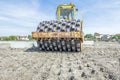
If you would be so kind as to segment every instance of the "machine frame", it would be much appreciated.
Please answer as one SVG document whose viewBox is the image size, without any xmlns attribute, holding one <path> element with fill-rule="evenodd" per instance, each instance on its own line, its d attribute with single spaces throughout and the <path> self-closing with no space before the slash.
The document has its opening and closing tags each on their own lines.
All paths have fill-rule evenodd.
<svg viewBox="0 0 120 80">
<path fill-rule="evenodd" d="M 60 21 L 61 20 L 61 16 L 66 16 L 68 17 L 64 20 L 70 20 L 68 21 L 73 20 L 77 19 L 76 18 L 76 12 L 77 10 L 75 6 L 71 3 L 68 5 L 59 5 L 57 8 L 57 12 L 56 10 L 57 15 L 57 19 Z M 69 17 L 70 13 L 66 13 L 63 15 L 61 14 L 62 10 L 64 10 L 68 11 L 66 10 L 71 9 L 71 12 L 73 12 L 73 16 L 72 14 L 71 18 Z M 64 12 L 65 12 L 66 11 L 64 11 Z"/>
<path fill-rule="evenodd" d="M 84 33 L 82 31 L 83 20 L 81 20 L 80 23 L 80 31 L 78 32 L 32 32 L 32 38 L 37 40 L 44 39 L 54 39 L 58 38 L 65 39 L 74 39 L 72 38 L 80 40 L 81 45 L 80 43 L 80 49 L 82 49 L 82 44 L 84 40 Z M 71 9 L 72 8 L 74 12 L 73 19 L 76 19 L 76 7 L 72 4 L 71 3 L 68 5 L 59 5 L 57 8 L 57 14 L 58 20 L 59 22 L 61 18 L 59 17 L 61 16 L 60 13 L 60 9 Z M 66 20 L 70 21 L 70 17 L 69 19 Z"/>
</svg>

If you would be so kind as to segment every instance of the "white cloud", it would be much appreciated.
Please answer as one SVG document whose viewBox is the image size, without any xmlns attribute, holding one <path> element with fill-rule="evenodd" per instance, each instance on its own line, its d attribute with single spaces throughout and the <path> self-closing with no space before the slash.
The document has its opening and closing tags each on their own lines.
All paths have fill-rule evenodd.
<svg viewBox="0 0 120 80">
<path fill-rule="evenodd" d="M 98 1 L 94 4 L 91 6 L 89 6 L 85 9 L 84 7 L 85 11 L 85 15 L 84 28 L 84 32 L 87 33 L 92 33 L 96 32 L 103 33 L 113 34 L 120 33 L 120 23 L 119 25 L 120 17 L 120 0 L 100 0 Z"/>
<path fill-rule="evenodd" d="M 1 27 L 0 28 L 0 36 L 4 36 L 17 35 L 27 35 L 31 33 L 31 30 L 27 30 L 27 28 L 22 29 L 19 27 L 10 28 L 13 26 L 3 26 Z"/>
<path fill-rule="evenodd" d="M 52 4 L 47 5 L 49 10 L 47 12 L 47 9 L 44 10 L 44 4 L 42 4 L 40 0 L 30 0 L 26 2 L 24 1 L 26 0 L 22 0 L 21 3 L 17 3 L 17 4 L 10 2 L 12 3 L 6 2 L 8 1 L 0 2 L 0 35 L 3 34 L 9 35 L 10 34 L 17 34 L 15 33 L 22 34 L 29 34 L 36 29 L 36 28 L 40 21 L 45 20 L 51 20 L 55 19 L 55 12 L 53 15 L 53 11 L 54 13 L 57 6 L 55 7 L 53 3 L 56 3 L 56 2 L 52 1 Z M 84 25 L 84 29 L 85 33 L 92 33 L 96 32 L 105 33 L 118 33 L 120 29 L 120 23 L 119 25 L 120 17 L 120 0 L 98 0 L 81 1 L 77 0 L 75 1 L 71 0 L 71 2 L 73 1 L 75 5 L 80 9 L 78 10 L 83 10 L 84 12 L 84 18 L 85 16 Z M 62 0 L 62 2 L 61 1 L 57 1 L 57 3 L 57 4 L 61 3 L 68 2 Z M 83 5 L 81 9 L 80 5 Z M 91 3 L 94 2 L 95 1 L 95 3 Z M 78 16 L 80 19 L 79 15 Z M 89 5 L 90 3 L 90 7 Z M 49 12 L 50 11 L 52 12 Z M 17 28 L 18 27 L 20 28 Z"/>
<path fill-rule="evenodd" d="M 120 30 L 119 32 L 120 28 L 119 27 L 111 26 L 105 26 L 103 27 L 99 26 L 95 27 L 93 26 L 91 27 L 85 26 L 84 25 L 83 30 L 85 34 L 91 33 L 94 34 L 96 32 L 103 34 L 115 34 L 120 33 Z"/>
<path fill-rule="evenodd" d="M 40 21 L 43 20 L 52 19 L 53 17 L 43 13 L 38 10 L 39 9 L 39 5 L 38 0 L 35 1 L 31 0 L 31 4 L 23 4 L 25 5 L 21 4 L 23 5 L 19 4 L 18 5 L 16 4 L 12 4 L 8 3 L 4 4 L 0 3 L 1 7 L 0 8 L 0 23 L 1 21 L 0 28 L 0 34 L 1 32 L 0 36 L 3 33 L 5 33 L 9 35 L 11 34 L 15 34 L 16 31 L 17 34 L 21 34 L 19 33 L 23 34 L 27 33 L 31 34 L 31 32 L 35 30 Z M 6 27 L 4 28 L 1 26 L 7 26 L 7 29 Z M 12 24 L 10 25 L 6 24 L 8 23 Z M 13 28 L 15 27 L 20 27 L 18 28 Z M 25 29 L 26 28 L 28 29 Z"/>
</svg>

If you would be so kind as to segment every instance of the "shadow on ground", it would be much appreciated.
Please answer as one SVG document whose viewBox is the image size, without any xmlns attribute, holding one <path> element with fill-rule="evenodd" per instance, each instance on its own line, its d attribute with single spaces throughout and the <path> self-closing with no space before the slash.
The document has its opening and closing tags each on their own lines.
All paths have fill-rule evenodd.
<svg viewBox="0 0 120 80">
<path fill-rule="evenodd" d="M 32 47 L 25 50 L 25 52 L 40 52 L 39 48 L 33 45 Z"/>
<path fill-rule="evenodd" d="M 33 45 L 32 47 L 25 50 L 25 52 L 35 52 L 44 53 L 42 52 L 47 53 L 60 53 L 69 54 L 76 53 L 80 53 L 78 52 L 74 52 L 62 51 L 39 51 L 41 50 L 37 47 Z"/>
</svg>

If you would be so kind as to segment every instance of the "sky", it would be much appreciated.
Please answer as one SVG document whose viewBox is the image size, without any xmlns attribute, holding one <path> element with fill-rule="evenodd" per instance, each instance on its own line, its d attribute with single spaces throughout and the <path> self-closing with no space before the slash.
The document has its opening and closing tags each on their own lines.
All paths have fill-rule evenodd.
<svg viewBox="0 0 120 80">
<path fill-rule="evenodd" d="M 36 29 L 40 21 L 49 20 L 56 20 L 56 9 L 59 4 L 69 4 L 70 2 L 76 5 L 77 9 L 79 10 L 77 13 L 77 19 L 80 19 L 82 15 L 83 16 L 84 16 L 83 30 L 84 34 L 93 34 L 96 32 L 103 34 L 115 34 L 120 33 L 120 0 L 0 0 L 0 36 L 20 35 L 28 35 L 32 33 L 30 32 L 36 31 Z"/>
</svg>

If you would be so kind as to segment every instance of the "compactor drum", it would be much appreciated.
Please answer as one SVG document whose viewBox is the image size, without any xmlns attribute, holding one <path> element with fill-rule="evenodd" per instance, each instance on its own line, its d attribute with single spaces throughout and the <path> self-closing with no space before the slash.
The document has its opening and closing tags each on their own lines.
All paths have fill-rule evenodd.
<svg viewBox="0 0 120 80">
<path fill-rule="evenodd" d="M 37 28 L 36 32 L 32 32 L 32 37 L 37 40 L 38 47 L 40 51 L 77 51 L 77 52 L 81 51 L 81 50 L 83 39 L 82 25 L 83 21 L 77 20 L 75 20 L 75 15 L 76 9 L 74 5 L 72 4 L 68 4 L 70 5 L 59 5 L 57 9 L 57 16 L 58 20 L 54 21 L 44 21 L 40 22 Z M 71 19 L 70 17 L 71 15 Z M 62 17 L 62 21 L 61 19 Z"/>
</svg>

